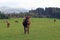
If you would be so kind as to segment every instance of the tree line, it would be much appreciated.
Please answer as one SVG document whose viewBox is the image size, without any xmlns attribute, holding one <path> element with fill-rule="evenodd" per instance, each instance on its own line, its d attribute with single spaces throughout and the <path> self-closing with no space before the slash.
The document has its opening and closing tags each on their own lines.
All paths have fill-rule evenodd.
<svg viewBox="0 0 60 40">
<path fill-rule="evenodd" d="M 26 15 L 37 18 L 60 18 L 60 8 L 50 7 L 46 8 L 45 9 L 43 8 L 37 8 L 34 10 L 29 10 L 29 12 L 24 12 L 16 13 L 12 13 L 8 14 L 10 13 L 5 14 L 0 12 L 0 18 L 18 18 L 26 16 Z"/>
<path fill-rule="evenodd" d="M 0 19 L 9 19 L 9 17 L 0 11 Z"/>
<path fill-rule="evenodd" d="M 46 9 L 40 8 L 35 9 L 37 10 L 30 10 L 31 14 L 32 12 L 38 14 L 38 17 L 42 17 L 45 18 L 43 17 L 50 18 L 60 18 L 60 8 L 50 7 L 48 8 L 44 8 Z"/>
</svg>

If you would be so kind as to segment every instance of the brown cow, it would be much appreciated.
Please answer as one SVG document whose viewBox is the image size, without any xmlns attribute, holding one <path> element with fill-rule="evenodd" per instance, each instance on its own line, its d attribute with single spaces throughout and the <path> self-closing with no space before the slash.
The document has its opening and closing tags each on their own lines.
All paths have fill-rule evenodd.
<svg viewBox="0 0 60 40">
<path fill-rule="evenodd" d="M 54 19 L 54 24 L 56 21 L 56 19 Z"/>
<path fill-rule="evenodd" d="M 8 28 L 10 27 L 10 23 L 6 20 L 7 29 Z"/>
<path fill-rule="evenodd" d="M 15 22 L 18 23 L 17 19 Z"/>
<path fill-rule="evenodd" d="M 24 31 L 25 35 L 27 32 L 29 35 L 29 27 L 31 23 L 30 21 L 30 17 L 28 16 L 27 15 L 23 21 Z"/>
</svg>

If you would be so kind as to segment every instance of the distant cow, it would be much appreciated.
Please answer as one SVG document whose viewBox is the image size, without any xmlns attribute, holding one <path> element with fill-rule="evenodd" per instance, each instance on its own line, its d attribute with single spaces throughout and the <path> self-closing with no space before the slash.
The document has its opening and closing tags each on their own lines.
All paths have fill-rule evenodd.
<svg viewBox="0 0 60 40">
<path fill-rule="evenodd" d="M 17 19 L 15 22 L 18 23 Z"/>
<path fill-rule="evenodd" d="M 10 27 L 10 23 L 6 20 L 7 29 L 8 28 Z"/>
<path fill-rule="evenodd" d="M 27 32 L 29 35 L 29 27 L 31 23 L 29 19 L 31 18 L 28 16 L 27 15 L 23 21 L 24 31 L 25 35 Z"/>
<path fill-rule="evenodd" d="M 54 24 L 56 21 L 56 19 L 54 19 Z"/>
</svg>

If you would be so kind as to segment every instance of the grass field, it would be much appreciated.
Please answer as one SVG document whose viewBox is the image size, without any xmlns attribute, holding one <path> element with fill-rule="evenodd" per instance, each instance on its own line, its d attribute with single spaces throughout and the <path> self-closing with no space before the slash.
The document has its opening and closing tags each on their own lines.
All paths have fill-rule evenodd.
<svg viewBox="0 0 60 40">
<path fill-rule="evenodd" d="M 53 18 L 31 18 L 31 23 L 30 30 L 30 34 L 24 34 L 23 29 L 22 22 L 22 18 L 16 19 L 18 18 L 15 19 L 11 18 L 13 19 L 8 19 L 10 23 L 10 28 L 7 28 L 6 26 L 6 22 L 5 24 L 4 20 L 0 19 L 0 40 L 60 40 L 60 19 L 57 19 L 56 23 L 54 23 Z M 15 20 L 18 20 L 19 22 L 20 23 L 15 23 Z"/>
</svg>

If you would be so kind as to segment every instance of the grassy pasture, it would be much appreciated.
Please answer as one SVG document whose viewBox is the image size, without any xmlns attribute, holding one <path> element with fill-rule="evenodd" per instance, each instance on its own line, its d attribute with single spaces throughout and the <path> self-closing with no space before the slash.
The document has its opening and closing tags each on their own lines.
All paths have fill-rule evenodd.
<svg viewBox="0 0 60 40">
<path fill-rule="evenodd" d="M 22 22 L 22 18 L 17 19 L 19 18 L 11 18 L 13 19 L 8 19 L 10 23 L 10 28 L 7 28 L 6 25 L 5 20 L 0 19 L 0 40 L 60 40 L 60 19 L 56 19 L 57 21 L 54 23 L 53 19 L 54 20 L 53 18 L 31 18 L 31 23 L 30 30 L 30 34 L 24 34 L 23 29 Z M 20 21 L 17 23 L 15 23 L 15 19 L 16 20 Z"/>
</svg>

